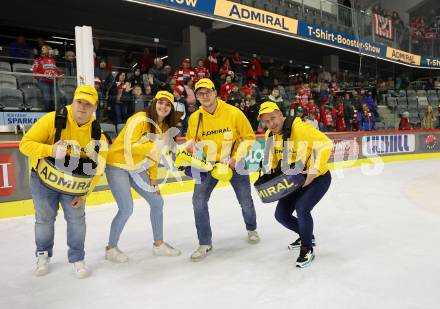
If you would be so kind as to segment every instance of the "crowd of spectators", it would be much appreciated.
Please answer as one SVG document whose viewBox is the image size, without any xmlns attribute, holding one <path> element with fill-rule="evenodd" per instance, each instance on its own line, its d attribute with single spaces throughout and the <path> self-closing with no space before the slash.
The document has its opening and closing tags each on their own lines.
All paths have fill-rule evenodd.
<svg viewBox="0 0 440 309">
<path fill-rule="evenodd" d="M 194 93 L 194 84 L 201 78 L 211 78 L 216 85 L 218 96 L 226 102 L 239 108 L 248 118 L 254 130 L 261 133 L 264 129 L 257 119 L 259 106 L 264 100 L 276 102 L 286 116 L 300 117 L 324 131 L 362 131 L 375 129 L 375 123 L 378 118 L 377 105 L 372 90 L 351 87 L 347 80 L 340 79 L 336 73 L 331 74 L 322 68 L 298 71 L 294 74 L 270 57 L 266 63 L 262 61 L 261 57 L 255 54 L 248 60 L 242 60 L 239 51 L 229 56 L 222 56 L 219 50 L 213 49 L 206 58 L 197 60 L 194 66 L 188 58 L 182 60 L 181 65 L 174 70 L 160 58 L 139 60 L 142 65 L 135 66 L 130 78 L 123 72 L 119 72 L 113 80 L 106 69 L 107 62 L 104 58 L 98 60 L 95 73 L 97 77 L 96 86 L 105 102 L 101 117 L 116 124 L 123 123 L 130 115 L 146 106 L 151 98 L 158 90 L 167 90 L 173 93 L 176 101 L 175 106 L 179 116 L 182 134 L 185 132 L 188 118 L 199 106 Z"/>
<path fill-rule="evenodd" d="M 255 132 L 263 132 L 265 128 L 257 119 L 259 105 L 265 101 L 272 101 L 278 104 L 285 116 L 299 117 L 323 131 L 368 131 L 376 129 L 376 123 L 380 118 L 376 102 L 389 90 L 397 87 L 408 88 L 407 80 L 402 79 L 397 86 L 394 79 L 379 80 L 368 87 L 355 87 L 345 71 L 340 74 L 327 72 L 323 67 L 302 69 L 294 68 L 288 63 L 278 63 L 272 57 L 264 61 L 255 53 L 249 58 L 243 59 L 238 51 L 231 55 L 222 55 L 219 49 L 212 49 L 206 57 L 199 59 L 193 64 L 189 58 L 183 59 L 180 65 L 174 69 L 161 58 L 151 55 L 149 49 L 145 48 L 143 54 L 136 58 L 129 52 L 124 59 L 132 69 L 125 69 L 115 72 L 112 64 L 109 59 L 97 51 L 95 55 L 95 86 L 99 94 L 100 107 L 96 113 L 101 122 L 108 122 L 116 125 L 124 123 L 132 114 L 145 109 L 158 90 L 168 90 L 175 95 L 175 107 L 179 120 L 181 135 L 185 133 L 189 116 L 199 107 L 194 92 L 194 85 L 201 78 L 211 78 L 216 85 L 218 96 L 226 102 L 239 108 L 248 118 Z M 67 50 L 63 57 L 42 40 L 37 40 L 38 46 L 32 49 L 21 36 L 11 46 L 11 54 L 24 61 L 30 57 L 34 58 L 32 68 L 37 84 L 43 95 L 44 104 L 48 110 L 53 110 L 54 76 L 76 76 L 75 52 Z M 68 97 L 61 86 L 58 96 L 68 103 Z M 408 128 L 402 113 L 401 128 Z M 424 125 L 430 123 L 423 120 Z"/>
</svg>

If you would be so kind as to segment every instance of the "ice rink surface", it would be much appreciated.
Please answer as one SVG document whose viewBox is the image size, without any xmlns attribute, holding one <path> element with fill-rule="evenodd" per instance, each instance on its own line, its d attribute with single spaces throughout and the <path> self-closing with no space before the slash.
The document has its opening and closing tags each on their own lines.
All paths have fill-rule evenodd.
<svg viewBox="0 0 440 309">
<path fill-rule="evenodd" d="M 248 244 L 239 206 L 230 187 L 216 189 L 211 196 L 210 209 L 214 250 L 208 258 L 198 263 L 191 262 L 189 256 L 198 246 L 191 202 L 191 192 L 165 196 L 165 240 L 184 252 L 181 256 L 174 258 L 155 257 L 151 255 L 152 237 L 148 205 L 143 201 L 137 200 L 135 210 L 122 234 L 119 247 L 131 257 L 129 263 L 116 265 L 104 260 L 104 248 L 107 242 L 111 221 L 117 209 L 115 204 L 87 208 L 86 262 L 92 271 L 92 276 L 82 281 L 73 277 L 71 264 L 67 264 L 66 225 L 61 212 L 57 218 L 54 254 L 49 275 L 39 278 L 31 276 L 35 261 L 34 254 L 33 217 L 0 220 L 0 308 L 228 308 L 280 308 L 305 309 L 344 308 L 405 309 L 440 308 L 440 160 L 386 163 L 382 173 L 375 175 L 356 168 L 333 172 L 333 181 L 329 192 L 314 210 L 315 234 L 317 239 L 316 258 L 309 269 L 296 269 L 295 262 L 299 252 L 287 251 L 287 245 L 298 237 L 277 223 L 273 216 L 275 205 L 263 205 L 253 191 L 257 214 L 258 230 L 262 239 L 258 245 Z"/>
</svg>

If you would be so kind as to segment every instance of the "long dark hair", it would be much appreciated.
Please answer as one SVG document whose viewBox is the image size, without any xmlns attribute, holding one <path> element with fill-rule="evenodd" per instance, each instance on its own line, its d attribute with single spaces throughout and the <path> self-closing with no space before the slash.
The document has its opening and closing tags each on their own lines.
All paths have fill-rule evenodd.
<svg viewBox="0 0 440 309">
<path fill-rule="evenodd" d="M 147 107 L 145 111 L 147 115 L 154 123 L 158 124 L 158 117 L 157 113 L 156 108 L 157 99 L 153 98 Z M 171 110 L 168 116 L 167 115 L 163 121 L 168 127 L 168 128 L 175 127 L 177 123 L 176 119 L 176 115 L 174 107 L 174 106 L 171 102 Z M 157 133 L 156 131 L 156 127 L 153 123 L 149 122 L 148 124 L 150 132 L 151 133 Z"/>
</svg>

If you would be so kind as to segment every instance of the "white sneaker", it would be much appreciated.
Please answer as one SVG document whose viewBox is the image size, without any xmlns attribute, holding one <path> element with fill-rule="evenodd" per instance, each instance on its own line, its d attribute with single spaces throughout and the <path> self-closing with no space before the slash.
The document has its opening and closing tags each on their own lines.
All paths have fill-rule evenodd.
<svg viewBox="0 0 440 309">
<path fill-rule="evenodd" d="M 47 251 L 39 251 L 41 252 L 37 252 L 37 258 L 36 267 L 33 273 L 36 276 L 42 276 L 46 275 L 49 271 L 49 263 L 50 259 Z"/>
<path fill-rule="evenodd" d="M 174 248 L 167 243 L 165 242 L 164 242 L 159 246 L 157 246 L 153 245 L 153 250 L 152 248 L 153 255 L 158 256 L 179 256 L 181 253 L 181 251 L 177 249 Z"/>
<path fill-rule="evenodd" d="M 91 274 L 90 273 L 85 264 L 84 260 L 76 262 L 73 263 L 74 267 L 73 271 L 76 277 L 80 279 L 82 279 L 87 277 Z"/>
<path fill-rule="evenodd" d="M 127 255 L 125 255 L 118 247 L 114 247 L 109 249 L 106 248 L 105 253 L 105 259 L 115 263 L 123 263 L 128 262 L 129 259 Z"/>
<path fill-rule="evenodd" d="M 259 242 L 260 240 L 260 238 L 257 231 L 255 230 L 251 231 L 248 231 L 248 243 L 253 244 L 255 244 Z"/>
<path fill-rule="evenodd" d="M 198 249 L 191 255 L 191 260 L 194 261 L 199 261 L 203 259 L 211 252 L 213 248 L 212 245 L 200 245 Z"/>
</svg>

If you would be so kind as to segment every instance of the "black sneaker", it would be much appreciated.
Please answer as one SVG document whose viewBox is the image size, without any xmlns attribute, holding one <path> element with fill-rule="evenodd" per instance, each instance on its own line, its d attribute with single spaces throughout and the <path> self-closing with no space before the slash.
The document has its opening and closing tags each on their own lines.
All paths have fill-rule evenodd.
<svg viewBox="0 0 440 309">
<path fill-rule="evenodd" d="M 296 267 L 301 268 L 307 267 L 310 266 L 310 265 L 314 259 L 315 256 L 313 251 L 313 247 L 308 248 L 306 247 L 301 247 L 300 255 L 299 256 L 296 262 Z"/>
<path fill-rule="evenodd" d="M 296 241 L 288 245 L 288 249 L 291 250 L 295 250 L 300 248 L 302 244 L 301 238 L 298 238 Z M 312 246 L 316 246 L 316 241 L 313 235 L 312 237 Z"/>
</svg>

